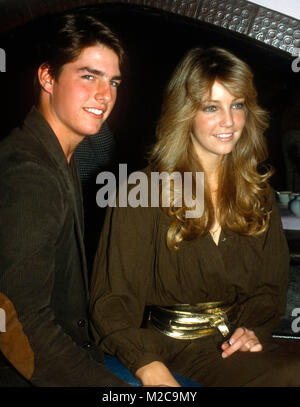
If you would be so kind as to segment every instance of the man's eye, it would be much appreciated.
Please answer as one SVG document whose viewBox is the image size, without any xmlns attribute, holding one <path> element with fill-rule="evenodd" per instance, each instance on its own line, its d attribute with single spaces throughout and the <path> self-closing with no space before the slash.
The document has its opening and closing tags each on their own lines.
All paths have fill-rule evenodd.
<svg viewBox="0 0 300 407">
<path fill-rule="evenodd" d="M 116 87 L 117 87 L 121 84 L 117 81 L 112 80 L 111 82 L 110 80 L 111 86 Z"/>
<path fill-rule="evenodd" d="M 83 79 L 92 80 L 94 79 L 94 76 L 92 75 L 83 75 L 82 77 Z"/>
<path fill-rule="evenodd" d="M 216 106 L 212 105 L 210 106 L 205 107 L 202 109 L 206 112 L 215 112 L 216 110 Z"/>
</svg>

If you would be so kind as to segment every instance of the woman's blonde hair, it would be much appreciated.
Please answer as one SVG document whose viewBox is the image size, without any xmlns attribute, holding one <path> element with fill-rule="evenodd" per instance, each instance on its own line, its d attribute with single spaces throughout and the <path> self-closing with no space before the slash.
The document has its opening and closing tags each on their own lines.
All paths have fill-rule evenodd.
<svg viewBox="0 0 300 407">
<path fill-rule="evenodd" d="M 187 171 L 193 173 L 193 192 L 195 188 L 195 171 L 204 171 L 192 145 L 191 136 L 193 120 L 202 103 L 203 99 L 210 91 L 215 81 L 219 82 L 235 97 L 245 98 L 246 122 L 241 136 L 231 153 L 223 156 L 219 172 L 217 197 L 218 207 L 218 220 L 222 228 L 227 228 L 243 235 L 257 235 L 265 231 L 268 225 L 270 213 L 270 189 L 268 180 L 272 173 L 272 169 L 266 167 L 263 173 L 259 165 L 266 160 L 268 155 L 266 145 L 263 134 L 268 126 L 268 115 L 257 103 L 257 93 L 253 83 L 253 75 L 249 66 L 227 50 L 215 47 L 207 49 L 196 48 L 189 51 L 177 67 L 166 89 L 161 116 L 156 130 L 157 141 L 150 154 L 149 159 L 152 168 L 158 171 L 174 172 L 178 171 L 182 174 Z M 171 217 L 172 222 L 168 232 L 167 241 L 169 249 L 177 249 L 179 241 L 190 240 L 209 231 L 215 222 L 215 214 L 209 189 L 205 182 L 204 197 L 204 214 L 198 218 L 186 218 L 185 213 L 188 208 L 184 206 L 179 208 L 172 205 L 162 209 Z"/>
</svg>

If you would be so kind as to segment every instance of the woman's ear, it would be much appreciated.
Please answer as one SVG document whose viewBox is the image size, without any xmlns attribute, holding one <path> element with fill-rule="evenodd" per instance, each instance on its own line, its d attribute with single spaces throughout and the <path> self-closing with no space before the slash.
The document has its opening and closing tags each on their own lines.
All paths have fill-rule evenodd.
<svg viewBox="0 0 300 407">
<path fill-rule="evenodd" d="M 43 64 L 39 66 L 38 71 L 38 78 L 40 85 L 44 91 L 50 94 L 52 94 L 54 80 L 51 74 L 50 73 L 50 68 L 48 64 Z"/>
</svg>

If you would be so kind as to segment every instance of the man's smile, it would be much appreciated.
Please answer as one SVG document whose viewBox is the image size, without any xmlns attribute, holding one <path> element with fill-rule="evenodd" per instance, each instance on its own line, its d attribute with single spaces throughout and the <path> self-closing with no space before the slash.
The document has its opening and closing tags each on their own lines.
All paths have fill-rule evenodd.
<svg viewBox="0 0 300 407">
<path fill-rule="evenodd" d="M 104 114 L 105 110 L 96 108 L 88 107 L 87 108 L 83 108 L 84 110 L 97 116 L 97 117 L 101 117 Z"/>
</svg>

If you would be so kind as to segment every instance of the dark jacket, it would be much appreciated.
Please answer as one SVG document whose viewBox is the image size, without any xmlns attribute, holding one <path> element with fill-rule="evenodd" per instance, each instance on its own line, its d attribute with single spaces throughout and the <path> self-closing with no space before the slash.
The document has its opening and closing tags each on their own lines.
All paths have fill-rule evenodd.
<svg viewBox="0 0 300 407">
<path fill-rule="evenodd" d="M 72 159 L 69 165 L 56 136 L 39 112 L 34 107 L 27 117 L 22 128 L 15 129 L 0 145 L 0 308 L 4 309 L 6 314 L 6 332 L 0 334 L 0 349 L 2 353 L 2 369 L 8 369 L 11 376 L 16 378 L 15 384 L 21 384 L 20 379 L 37 386 L 125 386 L 124 382 L 117 378 L 105 368 L 102 351 L 92 343 L 89 333 L 88 314 L 88 282 L 83 240 L 83 218 L 80 186 L 76 167 Z"/>
</svg>

